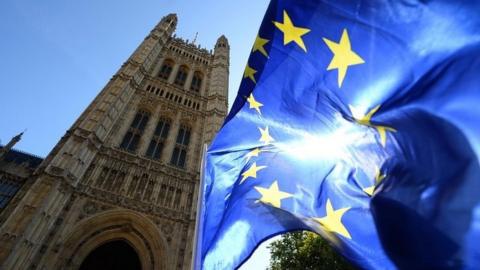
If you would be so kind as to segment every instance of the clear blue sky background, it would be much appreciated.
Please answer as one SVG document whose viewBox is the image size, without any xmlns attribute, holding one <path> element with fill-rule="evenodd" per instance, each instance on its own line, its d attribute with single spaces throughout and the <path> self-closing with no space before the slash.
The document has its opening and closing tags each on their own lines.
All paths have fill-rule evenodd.
<svg viewBox="0 0 480 270">
<path fill-rule="evenodd" d="M 88 0 L 76 1 L 54 0 L 1 0 L 0 5 L 0 140 L 3 145 L 14 135 L 23 130 L 28 129 L 23 139 L 15 148 L 45 157 L 60 138 L 160 19 L 165 15 L 173 12 L 178 14 L 179 22 L 176 34 L 191 40 L 198 31 L 198 43 L 211 50 L 220 34 L 226 34 L 231 46 L 230 89 L 229 103 L 231 105 L 236 94 L 246 61 L 264 13 L 268 4 L 268 0 L 248 0 L 236 1 L 214 0 L 146 0 L 142 1 L 120 0 Z M 268 252 L 263 247 L 252 259 L 249 265 L 242 269 L 264 269 L 268 259 Z"/>
</svg>

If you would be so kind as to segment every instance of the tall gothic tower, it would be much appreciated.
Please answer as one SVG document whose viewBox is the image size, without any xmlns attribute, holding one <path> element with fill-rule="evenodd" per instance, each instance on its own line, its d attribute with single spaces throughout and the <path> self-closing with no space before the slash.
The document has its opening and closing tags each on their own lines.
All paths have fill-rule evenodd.
<svg viewBox="0 0 480 270">
<path fill-rule="evenodd" d="M 0 269 L 109 269 L 119 263 L 124 267 L 138 265 L 142 269 L 189 269 L 191 258 L 202 147 L 211 141 L 227 113 L 228 74 L 229 66 L 229 47 L 227 39 L 223 36 L 218 39 L 213 53 L 174 36 L 177 20 L 176 14 L 170 14 L 161 20 L 78 119 L 30 177 L 15 198 L 0 214 Z"/>
</svg>

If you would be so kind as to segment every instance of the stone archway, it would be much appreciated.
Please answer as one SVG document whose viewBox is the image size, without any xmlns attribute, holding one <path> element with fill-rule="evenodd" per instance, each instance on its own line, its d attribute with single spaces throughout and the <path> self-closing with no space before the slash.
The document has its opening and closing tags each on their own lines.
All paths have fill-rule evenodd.
<svg viewBox="0 0 480 270">
<path fill-rule="evenodd" d="M 79 270 L 96 270 L 100 269 L 105 270 L 115 270 L 119 269 L 128 270 L 141 270 L 142 268 L 140 260 L 138 255 L 134 249 L 126 241 L 120 240 L 114 240 L 101 245 L 93 250 L 84 260 L 81 265 Z"/>
<path fill-rule="evenodd" d="M 100 213 L 85 220 L 76 225 L 68 237 L 63 246 L 61 256 L 62 260 L 58 262 L 56 269 L 79 269 L 82 263 L 92 251 L 103 245 L 113 241 L 123 241 L 129 244 L 138 256 L 142 270 L 166 269 L 169 264 L 168 248 L 162 235 L 153 222 L 143 215 L 137 212 L 121 209 L 123 210 L 112 210 Z"/>
</svg>

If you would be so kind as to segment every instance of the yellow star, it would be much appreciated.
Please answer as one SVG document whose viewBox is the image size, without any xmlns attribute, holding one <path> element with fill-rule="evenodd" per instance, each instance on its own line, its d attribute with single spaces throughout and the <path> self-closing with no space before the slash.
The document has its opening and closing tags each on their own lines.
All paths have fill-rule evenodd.
<svg viewBox="0 0 480 270">
<path fill-rule="evenodd" d="M 284 45 L 286 45 L 293 41 L 306 52 L 307 52 L 307 50 L 304 43 L 301 37 L 311 31 L 307 28 L 295 27 L 286 11 L 284 9 L 283 14 L 283 23 L 273 21 L 274 25 L 281 31 L 283 32 L 284 36 Z"/>
<path fill-rule="evenodd" d="M 249 107 L 250 109 L 254 109 L 261 115 L 260 107 L 264 106 L 263 105 L 263 104 L 255 100 L 253 94 L 249 94 L 251 95 L 247 98 L 248 104 L 249 102 Z"/>
<path fill-rule="evenodd" d="M 348 211 L 351 207 L 342 208 L 337 210 L 334 210 L 332 205 L 329 199 L 327 199 L 326 208 L 326 216 L 322 218 L 314 218 L 314 220 L 321 224 L 327 231 L 333 232 L 341 235 L 351 240 L 351 237 L 348 231 L 343 224 L 341 220 L 346 211 Z"/>
<path fill-rule="evenodd" d="M 363 59 L 353 51 L 351 50 L 351 46 L 347 30 L 344 29 L 339 43 L 334 42 L 326 38 L 322 38 L 334 55 L 327 69 L 327 70 L 338 69 L 338 84 L 340 88 L 346 75 L 348 67 L 352 65 L 356 65 L 365 63 Z"/>
<path fill-rule="evenodd" d="M 266 57 L 268 58 L 268 55 L 264 47 L 269 41 L 268 39 L 264 39 L 257 35 L 252 51 L 253 52 L 259 51 L 261 53 Z"/>
<path fill-rule="evenodd" d="M 352 115 L 356 121 L 359 124 L 375 128 L 379 134 L 381 143 L 381 144 L 384 148 L 386 144 L 386 137 L 387 139 L 386 133 L 387 131 L 396 132 L 396 130 L 395 129 L 390 127 L 372 124 L 371 121 L 372 116 L 377 112 L 380 107 L 380 105 L 379 105 L 375 107 L 365 114 L 361 113 L 359 110 L 354 107 L 350 105 L 349 105 Z"/>
<path fill-rule="evenodd" d="M 377 167 L 375 178 L 375 183 L 378 185 L 386 176 L 385 174 L 381 174 L 380 170 Z"/>
<path fill-rule="evenodd" d="M 259 201 L 264 203 L 269 204 L 277 208 L 281 208 L 281 200 L 287 198 L 292 197 L 293 195 L 289 193 L 283 192 L 279 190 L 278 183 L 277 181 L 274 181 L 270 187 L 268 189 L 266 188 L 256 186 L 254 187 L 262 196 L 259 200 Z"/>
<path fill-rule="evenodd" d="M 252 163 L 254 164 L 247 170 L 243 173 L 242 174 L 242 178 L 240 182 L 241 185 L 248 177 L 251 177 L 256 178 L 257 176 L 257 172 L 261 170 L 262 169 L 266 168 L 268 166 L 257 166 L 256 163 Z"/>
<path fill-rule="evenodd" d="M 247 153 L 246 157 L 247 155 L 247 161 L 250 160 L 251 157 L 258 157 L 259 153 L 263 151 L 259 148 L 255 148 L 255 149 L 251 151 L 248 153 Z"/>
<path fill-rule="evenodd" d="M 259 129 L 261 133 L 261 138 L 258 140 L 260 141 L 267 145 L 274 141 L 274 139 L 270 136 L 269 131 L 268 125 L 265 129 L 263 129 L 259 127 Z"/>
<path fill-rule="evenodd" d="M 363 189 L 363 191 L 369 195 L 370 197 L 373 196 L 374 191 L 375 189 L 375 185 L 368 187 Z"/>
<path fill-rule="evenodd" d="M 244 72 L 243 78 L 249 78 L 255 83 L 256 83 L 256 79 L 255 79 L 254 75 L 257 71 L 256 70 L 252 68 L 247 64 L 247 65 Z"/>
<path fill-rule="evenodd" d="M 369 196 L 373 196 L 373 195 L 375 188 L 386 176 L 385 174 L 381 174 L 380 170 L 377 167 L 375 178 L 375 183 L 374 185 L 363 189 L 363 191 L 367 193 Z"/>
</svg>

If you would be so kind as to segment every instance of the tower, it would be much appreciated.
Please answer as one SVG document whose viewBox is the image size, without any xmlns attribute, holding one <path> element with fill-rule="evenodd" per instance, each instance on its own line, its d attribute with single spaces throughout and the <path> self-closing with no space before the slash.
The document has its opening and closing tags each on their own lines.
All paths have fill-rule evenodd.
<svg viewBox="0 0 480 270">
<path fill-rule="evenodd" d="M 190 267 L 195 222 L 201 153 L 204 144 L 210 142 L 222 123 L 227 111 L 229 48 L 227 39 L 223 36 L 218 39 L 213 53 L 173 35 L 177 22 L 176 14 L 170 14 L 161 20 L 86 109 L 29 178 L 30 184 L 22 187 L 15 204 L 7 205 L 5 213 L 0 211 L 0 269 L 84 269 L 112 259 L 107 253 L 126 254 L 117 259 L 125 264 L 140 265 L 142 269 L 186 269 Z"/>
</svg>

